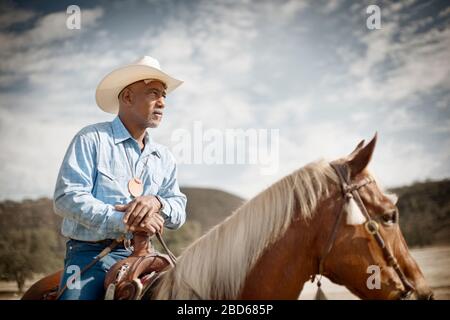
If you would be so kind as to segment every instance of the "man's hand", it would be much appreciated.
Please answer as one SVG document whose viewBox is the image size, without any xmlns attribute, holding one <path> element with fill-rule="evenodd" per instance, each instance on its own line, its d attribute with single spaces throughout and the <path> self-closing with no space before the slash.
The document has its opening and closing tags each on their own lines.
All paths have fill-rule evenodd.
<svg viewBox="0 0 450 320">
<path fill-rule="evenodd" d="M 164 224 L 164 220 L 161 215 L 157 213 L 154 213 L 149 216 L 147 216 L 144 220 L 139 226 L 135 227 L 133 227 L 132 231 L 138 232 L 142 232 L 146 233 L 151 236 L 158 232 L 162 234 Z"/>
<path fill-rule="evenodd" d="M 160 217 L 161 220 L 163 220 L 161 216 L 158 213 L 161 207 L 161 203 L 159 201 L 155 196 L 150 195 L 148 196 L 141 196 L 136 198 L 128 204 L 124 205 L 116 205 L 115 209 L 119 211 L 125 212 L 123 221 L 129 228 L 132 231 L 138 227 L 146 227 L 150 222 L 155 223 L 155 219 L 151 217 L 155 214 Z M 151 225 L 154 227 L 157 225 Z"/>
</svg>

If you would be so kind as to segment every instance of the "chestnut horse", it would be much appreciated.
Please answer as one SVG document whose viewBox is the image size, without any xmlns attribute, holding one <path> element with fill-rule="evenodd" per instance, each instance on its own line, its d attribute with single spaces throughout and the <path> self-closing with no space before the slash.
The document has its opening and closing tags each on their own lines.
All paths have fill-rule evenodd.
<svg viewBox="0 0 450 320">
<path fill-rule="evenodd" d="M 398 224 L 398 212 L 393 195 L 384 192 L 367 169 L 376 144 L 376 135 L 365 147 L 362 141 L 350 155 L 329 163 L 322 160 L 308 165 L 283 178 L 244 204 L 225 220 L 189 246 L 178 259 L 176 266 L 162 273 L 150 292 L 143 299 L 298 299 L 305 282 L 320 274 L 325 276 L 335 283 L 343 285 L 361 299 L 432 299 L 432 293 L 427 285 L 420 269 L 410 254 Z M 24 298 L 34 299 L 59 282 L 60 272 L 48 281 L 40 281 Z M 369 268 L 378 267 L 379 286 L 368 286 Z"/>
<path fill-rule="evenodd" d="M 318 274 L 320 265 L 321 273 L 335 283 L 343 285 L 361 299 L 401 299 L 407 290 L 411 299 L 432 299 L 432 294 L 417 264 L 411 256 L 398 224 L 398 213 L 393 196 L 385 193 L 376 183 L 367 168 L 376 144 L 376 136 L 364 147 L 363 140 L 350 155 L 330 163 L 319 161 L 308 165 L 283 178 L 244 204 L 223 222 L 215 227 L 188 247 L 179 258 L 176 266 L 162 274 L 152 293 L 151 299 L 298 299 L 305 282 Z M 348 198 L 343 196 L 342 184 L 335 168 L 337 165 L 347 168 L 350 181 L 357 184 L 361 203 L 369 220 L 378 227 L 378 232 L 384 246 L 384 250 L 364 225 L 363 220 L 348 216 L 354 214 L 347 204 Z M 368 286 L 368 269 L 371 265 L 379 267 L 379 287 Z M 338 219 L 342 212 L 347 215 L 347 219 Z M 391 258 L 387 259 L 385 249 L 391 253 Z M 359 183 L 366 180 L 374 183 Z"/>
</svg>

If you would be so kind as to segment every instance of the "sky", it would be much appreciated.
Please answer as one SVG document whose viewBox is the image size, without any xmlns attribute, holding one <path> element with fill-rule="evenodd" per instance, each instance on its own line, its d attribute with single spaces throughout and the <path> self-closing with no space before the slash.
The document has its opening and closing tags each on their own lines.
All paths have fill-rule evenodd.
<svg viewBox="0 0 450 320">
<path fill-rule="evenodd" d="M 185 83 L 167 97 L 164 117 L 160 127 L 149 130 L 154 140 L 169 147 L 177 159 L 175 133 L 194 134 L 196 126 L 222 134 L 230 130 L 249 130 L 255 132 L 278 132 L 269 142 L 278 142 L 270 160 L 277 164 L 269 175 L 262 170 L 266 165 L 261 161 L 229 164 L 211 163 L 202 158 L 197 164 L 178 160 L 178 178 L 181 186 L 218 188 L 249 199 L 281 178 L 308 163 L 322 158 L 332 160 L 349 154 L 361 139 L 369 140 L 377 131 L 379 140 L 369 168 L 386 187 L 395 187 L 429 179 L 436 180 L 450 177 L 450 8 L 445 1 L 309 1 L 160 1 L 1 1 L 0 13 L 0 200 L 18 200 L 52 196 L 57 175 L 66 149 L 75 134 L 89 124 L 112 120 L 115 115 L 104 113 L 95 104 L 95 89 L 100 80 L 112 70 L 147 54 L 159 60 L 163 69 Z M 67 29 L 67 7 L 74 4 L 80 8 L 81 20 L 80 29 Z M 369 29 L 367 7 L 374 4 L 380 8 L 381 29 Z M 249 143 L 247 153 L 262 146 Z M 206 136 L 200 136 L 200 144 L 207 145 Z"/>
</svg>

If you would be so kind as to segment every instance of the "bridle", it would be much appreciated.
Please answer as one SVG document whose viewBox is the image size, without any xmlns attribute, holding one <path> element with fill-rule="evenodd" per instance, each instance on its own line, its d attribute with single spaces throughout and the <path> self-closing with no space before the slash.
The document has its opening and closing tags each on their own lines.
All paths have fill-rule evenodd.
<svg viewBox="0 0 450 320">
<path fill-rule="evenodd" d="M 359 194 L 358 190 L 376 181 L 368 177 L 357 183 L 352 183 L 350 177 L 350 171 L 347 165 L 333 163 L 329 163 L 336 172 L 339 178 L 343 195 L 345 200 L 336 220 L 326 248 L 319 261 L 319 275 L 323 275 L 325 259 L 330 252 L 334 244 L 342 217 L 346 206 L 346 202 L 353 198 L 359 208 L 367 220 L 364 225 L 367 232 L 373 237 L 383 253 L 384 258 L 388 265 L 394 269 L 401 281 L 404 287 L 402 295 L 402 299 L 408 299 L 416 289 L 413 286 L 408 280 L 399 265 L 395 257 L 385 242 L 379 231 L 379 224 L 371 218 Z M 320 288 L 320 280 L 318 285 Z"/>
</svg>

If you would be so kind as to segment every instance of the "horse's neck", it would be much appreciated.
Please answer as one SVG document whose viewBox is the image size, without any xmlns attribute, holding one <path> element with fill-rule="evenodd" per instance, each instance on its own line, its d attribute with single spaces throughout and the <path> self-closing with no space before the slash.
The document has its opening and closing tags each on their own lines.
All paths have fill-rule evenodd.
<svg viewBox="0 0 450 320">
<path fill-rule="evenodd" d="M 252 270 L 248 275 L 244 286 L 240 298 L 245 299 L 297 299 L 302 289 L 305 282 L 309 280 L 311 276 L 317 272 L 317 257 L 315 241 L 316 231 L 311 222 L 308 224 L 302 219 L 293 221 L 283 236 L 272 245 L 266 249 Z"/>
<path fill-rule="evenodd" d="M 284 234 L 272 245 L 266 249 L 247 277 L 240 298 L 245 299 L 298 299 L 305 282 L 318 273 L 319 259 L 329 240 L 336 217 L 336 211 L 342 204 L 335 199 L 340 191 L 339 187 L 332 185 L 329 189 L 328 197 L 322 199 L 316 207 L 311 219 L 306 220 L 302 218 L 295 218 Z"/>
</svg>

